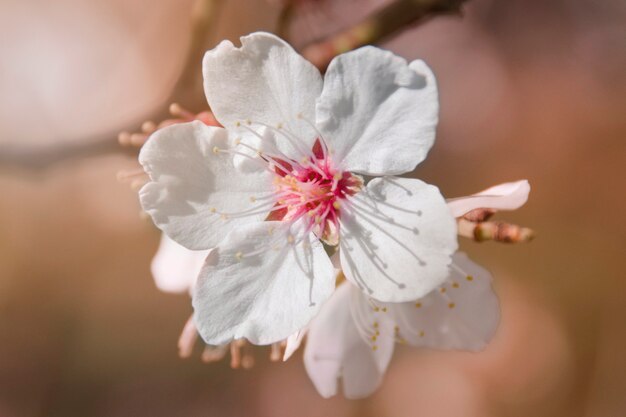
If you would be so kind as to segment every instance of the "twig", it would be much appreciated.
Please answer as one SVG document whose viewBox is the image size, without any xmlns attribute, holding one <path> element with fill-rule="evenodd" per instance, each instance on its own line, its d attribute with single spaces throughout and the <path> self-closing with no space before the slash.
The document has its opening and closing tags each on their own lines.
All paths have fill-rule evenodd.
<svg viewBox="0 0 626 417">
<path fill-rule="evenodd" d="M 460 6 L 467 0 L 398 0 L 357 24 L 323 41 L 311 44 L 303 48 L 302 52 L 304 56 L 322 70 L 326 68 L 332 59 L 337 55 L 367 44 L 373 44 L 394 33 L 410 25 L 439 14 L 460 13 Z"/>
<path fill-rule="evenodd" d="M 461 218 L 457 220 L 459 235 L 472 239 L 478 242 L 482 242 L 490 240 L 505 243 L 512 243 L 527 242 L 533 239 L 535 235 L 534 230 L 509 223 L 494 221 L 474 222 Z"/>
</svg>

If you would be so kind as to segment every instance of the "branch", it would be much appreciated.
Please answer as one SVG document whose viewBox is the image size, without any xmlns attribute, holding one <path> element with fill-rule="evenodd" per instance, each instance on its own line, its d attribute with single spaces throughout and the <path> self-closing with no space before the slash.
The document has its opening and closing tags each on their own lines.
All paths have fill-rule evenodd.
<svg viewBox="0 0 626 417">
<path fill-rule="evenodd" d="M 130 151 L 119 146 L 118 139 L 119 130 L 92 136 L 83 140 L 66 143 L 61 145 L 53 143 L 44 147 L 31 148 L 18 145 L 8 145 L 0 146 L 0 167 L 8 166 L 33 170 L 42 170 L 64 160 L 108 153 L 125 153 Z M 210 39 L 210 33 L 219 14 L 220 8 L 224 0 L 201 0 L 196 3 L 192 16 L 191 29 L 191 41 L 184 66 L 170 97 L 166 99 L 164 103 L 179 101 L 195 104 L 194 99 L 197 95 L 198 87 L 202 81 L 201 71 L 198 69 L 198 65 Z M 160 120 L 168 118 L 168 108 L 164 107 L 150 116 L 151 119 Z M 202 101 L 196 104 L 201 105 Z"/>
<path fill-rule="evenodd" d="M 352 50 L 364 45 L 376 43 L 402 29 L 436 15 L 443 14 L 460 14 L 460 6 L 467 0 L 398 0 L 357 24 L 323 41 L 311 44 L 303 48 L 302 52 L 303 56 L 315 64 L 320 70 L 324 70 L 336 55 Z"/>
</svg>

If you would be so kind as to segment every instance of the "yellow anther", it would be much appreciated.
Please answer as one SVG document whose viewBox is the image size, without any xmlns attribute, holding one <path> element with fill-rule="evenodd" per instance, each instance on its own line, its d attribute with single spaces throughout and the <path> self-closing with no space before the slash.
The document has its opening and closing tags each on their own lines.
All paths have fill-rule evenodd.
<svg viewBox="0 0 626 417">
<path fill-rule="evenodd" d="M 216 146 L 214 146 L 212 150 L 214 154 L 218 154 L 220 151 L 220 149 Z"/>
<path fill-rule="evenodd" d="M 212 213 L 216 213 L 216 211 L 217 211 L 215 207 L 211 207 L 213 208 L 210 208 L 210 212 Z"/>
<path fill-rule="evenodd" d="M 416 302 L 415 305 L 416 308 L 421 308 L 422 306 L 421 302 Z"/>
<path fill-rule="evenodd" d="M 373 351 L 376 351 L 377 350 L 377 346 L 375 345 L 373 345 L 372 348 Z"/>
<path fill-rule="evenodd" d="M 241 252 L 237 252 L 235 255 L 235 257 L 238 259 L 236 260 L 241 260 L 243 257 L 243 253 Z"/>
<path fill-rule="evenodd" d="M 282 129 L 283 125 L 282 123 L 278 123 L 276 127 L 278 129 Z"/>
<path fill-rule="evenodd" d="M 379 307 L 375 307 L 372 309 L 376 312 L 379 312 L 380 310 L 380 308 Z"/>
<path fill-rule="evenodd" d="M 252 196 L 249 197 L 251 198 L 249 198 L 251 202 L 254 202 L 252 203 L 256 202 L 256 197 Z"/>
<path fill-rule="evenodd" d="M 241 124 L 238 120 L 235 124 L 236 127 L 240 127 L 241 125 Z"/>
<path fill-rule="evenodd" d="M 442 287 L 441 289 L 440 287 L 440 292 L 443 293 L 447 292 L 446 291 L 446 288 Z"/>
<path fill-rule="evenodd" d="M 455 288 L 459 288 L 459 284 L 455 282 L 453 284 L 452 282 L 452 287 Z"/>
<path fill-rule="evenodd" d="M 455 303 L 452 302 L 448 304 L 448 306 L 451 310 L 452 309 L 455 307 Z"/>
<path fill-rule="evenodd" d="M 228 218 L 229 217 L 225 214 L 222 214 L 221 217 L 222 220 L 227 220 Z"/>
<path fill-rule="evenodd" d="M 377 336 L 375 335 L 374 334 L 371 338 L 372 341 L 376 341 L 377 340 Z"/>
<path fill-rule="evenodd" d="M 385 306 L 384 308 L 383 306 L 382 311 L 386 313 L 387 312 L 387 308 Z"/>
<path fill-rule="evenodd" d="M 419 335 L 420 337 L 424 337 L 425 336 L 425 332 L 424 331 L 420 331 Z"/>
<path fill-rule="evenodd" d="M 466 277 L 467 282 L 468 281 L 472 281 L 473 280 L 473 276 L 469 275 Z"/>
<path fill-rule="evenodd" d="M 251 125 L 252 124 L 251 120 L 247 119 L 246 122 L 247 125 Z"/>
<path fill-rule="evenodd" d="M 380 331 L 376 330 L 375 335 L 378 336 L 380 335 Z"/>
<path fill-rule="evenodd" d="M 341 180 L 343 176 L 343 174 L 339 172 L 338 172 L 333 175 L 333 179 L 337 181 Z"/>
<path fill-rule="evenodd" d="M 401 338 L 398 340 L 398 343 L 402 344 L 406 344 L 407 343 L 405 339 Z"/>
<path fill-rule="evenodd" d="M 315 219 L 315 223 L 317 224 L 321 223 L 321 218 L 320 216 L 316 216 Z"/>
<path fill-rule="evenodd" d="M 291 235 L 290 234 L 287 238 L 288 243 L 292 244 L 292 242 L 293 244 L 295 240 L 293 236 Z"/>
<path fill-rule="evenodd" d="M 399 326 L 395 325 L 397 326 L 394 326 L 394 330 L 395 332 L 399 332 L 400 328 L 399 330 Z"/>
<path fill-rule="evenodd" d="M 374 328 L 376 328 L 380 325 L 379 324 L 378 322 L 374 322 L 373 325 Z"/>
</svg>

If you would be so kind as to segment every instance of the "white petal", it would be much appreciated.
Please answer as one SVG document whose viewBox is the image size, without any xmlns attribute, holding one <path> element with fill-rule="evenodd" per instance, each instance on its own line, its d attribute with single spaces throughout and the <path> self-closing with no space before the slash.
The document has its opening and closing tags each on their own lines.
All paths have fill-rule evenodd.
<svg viewBox="0 0 626 417">
<path fill-rule="evenodd" d="M 479 350 L 485 347 L 495 332 L 499 321 L 500 313 L 498 299 L 491 286 L 491 276 L 488 271 L 473 262 L 463 253 L 458 253 L 454 255 L 450 276 L 442 287 L 445 292 L 438 289 L 416 302 L 397 304 L 387 304 L 390 314 L 394 319 L 399 329 L 399 334 L 412 345 L 441 349 Z"/>
<path fill-rule="evenodd" d="M 335 274 L 331 263 L 320 242 L 300 224 L 289 225 L 284 222 L 268 222 L 242 226 L 230 233 L 209 256 L 196 285 L 193 296 L 196 322 L 199 332 L 207 344 L 216 345 L 224 344 L 234 339 L 245 338 L 255 344 L 268 344 L 283 340 L 304 327 L 319 310 L 324 301 L 329 297 L 335 287 Z"/>
<path fill-rule="evenodd" d="M 355 326 L 350 309 L 350 300 L 352 296 L 352 285 L 344 282 L 335 292 L 312 322 L 310 326 L 304 354 L 304 363 L 308 374 L 319 393 L 326 398 L 336 395 L 338 391 L 339 378 L 342 382 L 344 395 L 348 398 L 360 398 L 369 395 L 379 386 L 393 352 L 393 340 L 382 340 L 385 344 L 376 350 L 361 337 Z"/>
<path fill-rule="evenodd" d="M 287 338 L 286 343 L 285 349 L 283 357 L 283 361 L 287 361 L 299 348 L 304 338 L 308 331 L 308 328 L 304 328 L 291 335 Z"/>
<path fill-rule="evenodd" d="M 397 302 L 413 300 L 425 295 L 443 282 L 448 275 L 448 266 L 457 247 L 456 223 L 438 189 L 415 179 L 388 177 L 371 180 L 365 189 L 343 204 L 340 220 L 340 255 L 342 268 L 347 279 L 359 286 L 367 295 L 380 301 Z"/>
<path fill-rule="evenodd" d="M 438 115 L 438 102 L 436 82 L 432 72 L 423 61 L 413 61 L 409 66 L 405 60 L 387 51 L 368 46 L 337 56 L 330 64 L 324 80 L 324 88 L 317 104 L 317 123 L 325 139 L 334 150 L 336 160 L 343 161 L 344 169 L 369 175 L 393 175 L 410 171 L 425 158 L 434 141 Z"/>
<path fill-rule="evenodd" d="M 160 245 L 151 263 L 151 271 L 157 287 L 163 292 L 178 293 L 187 292 L 191 290 L 195 284 L 198 275 L 209 252 L 210 251 L 193 251 L 189 250 L 170 239 L 162 233 Z"/>
<path fill-rule="evenodd" d="M 260 203 L 252 203 L 251 198 L 272 193 L 271 182 L 272 174 L 266 171 L 249 173 L 242 172 L 234 167 L 231 155 L 223 152 L 214 153 L 214 147 L 222 149 L 232 146 L 224 129 L 204 125 L 200 121 L 166 127 L 153 134 L 141 151 L 139 160 L 152 180 L 140 190 L 139 197 L 144 210 L 150 215 L 157 226 L 171 238 L 189 249 L 205 250 L 216 246 L 226 233 L 238 225 L 260 221 L 266 217 L 270 208 L 264 211 Z M 235 216 L 231 213 L 248 211 L 246 216 Z M 220 215 L 228 212 L 228 217 Z M 252 209 L 259 206 L 259 210 Z"/>
<path fill-rule="evenodd" d="M 526 203 L 530 190 L 530 186 L 527 180 L 520 180 L 520 181 L 505 183 L 494 186 L 471 196 L 448 199 L 447 202 L 454 217 L 460 217 L 475 209 L 482 208 L 488 208 L 500 210 L 514 210 L 520 207 Z"/>
<path fill-rule="evenodd" d="M 261 125 L 254 123 L 247 125 L 246 121 L 259 122 L 274 127 L 280 124 L 300 139 L 305 147 L 310 149 L 315 140 L 315 130 L 302 120 L 297 120 L 298 113 L 313 122 L 315 114 L 315 102 L 322 89 L 322 79 L 318 70 L 296 52 L 285 42 L 272 34 L 259 32 L 241 38 L 242 47 L 237 48 L 229 41 L 223 41 L 214 49 L 206 52 L 203 63 L 204 86 L 209 105 L 220 123 L 230 129 L 237 129 L 244 135 L 247 126 L 256 130 Z M 289 144 L 280 148 L 287 153 L 294 150 Z"/>
</svg>

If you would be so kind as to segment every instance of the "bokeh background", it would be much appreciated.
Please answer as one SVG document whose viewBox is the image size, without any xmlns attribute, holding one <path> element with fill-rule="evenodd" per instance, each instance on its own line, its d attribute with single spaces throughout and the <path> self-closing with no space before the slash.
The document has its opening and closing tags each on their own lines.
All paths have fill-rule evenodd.
<svg viewBox="0 0 626 417">
<path fill-rule="evenodd" d="M 204 366 L 197 356 L 180 361 L 175 342 L 191 308 L 188 297 L 160 293 L 154 285 L 148 268 L 160 236 L 149 222 L 141 219 L 136 193 L 116 180 L 117 170 L 136 167 L 133 151 L 117 145 L 116 132 L 137 128 L 145 119 L 162 117 L 173 98 L 197 112 L 206 108 L 199 85 L 200 57 L 192 52 L 258 29 L 275 31 L 281 1 L 247 0 L 201 1 L 183 0 L 1 0 L 0 5 L 0 399 L 0 417 L 261 416 L 431 417 L 626 416 L 626 197 L 626 3 L 620 0 L 469 0 L 460 15 L 436 16 L 379 43 L 405 57 L 426 59 L 439 79 L 441 118 L 436 145 L 414 175 L 439 186 L 447 197 L 463 196 L 501 182 L 528 178 L 533 188 L 526 207 L 498 217 L 535 229 L 538 237 L 529 244 L 510 245 L 462 241 L 462 248 L 493 272 L 503 308 L 501 326 L 489 347 L 478 355 L 399 348 L 380 391 L 361 401 L 319 398 L 305 373 L 300 353 L 287 363 L 269 363 L 266 350 L 257 349 L 254 369 L 231 371 L 227 362 Z M 370 0 L 319 0 L 300 5 L 289 32 L 297 46 L 351 24 L 386 2 Z M 207 23 L 201 31 L 190 23 L 200 16 Z"/>
</svg>

